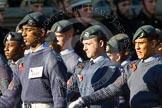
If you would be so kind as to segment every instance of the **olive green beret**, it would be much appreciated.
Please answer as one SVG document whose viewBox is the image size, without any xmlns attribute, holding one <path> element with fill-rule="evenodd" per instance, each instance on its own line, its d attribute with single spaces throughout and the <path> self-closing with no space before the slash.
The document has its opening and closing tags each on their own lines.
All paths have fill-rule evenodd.
<svg viewBox="0 0 162 108">
<path fill-rule="evenodd" d="M 138 28 L 133 37 L 133 42 L 138 38 L 146 38 L 153 37 L 157 35 L 156 31 L 154 27 L 150 25 L 145 25 L 143 26 Z"/>
<path fill-rule="evenodd" d="M 33 13 L 27 14 L 20 22 L 18 25 L 19 30 L 21 28 L 22 28 L 23 25 L 26 25 L 40 28 L 44 28 L 48 27 L 44 25 L 46 24 L 44 24 L 46 20 L 46 18 L 44 14 L 40 12 L 35 12 Z"/>
<path fill-rule="evenodd" d="M 14 32 L 10 32 L 5 36 L 4 41 L 4 45 L 6 41 L 17 41 L 21 43 L 25 42 L 23 40 L 22 34 L 20 33 Z"/>
<path fill-rule="evenodd" d="M 51 27 L 51 31 L 61 33 L 67 32 L 69 30 L 73 28 L 72 22 L 71 22 L 68 20 L 62 20 L 57 22 Z"/>
<path fill-rule="evenodd" d="M 80 37 L 80 41 L 85 40 L 86 40 L 97 37 L 106 37 L 107 38 L 105 33 L 103 27 L 99 25 L 95 25 L 93 26 L 92 26 L 83 31 Z"/>
<path fill-rule="evenodd" d="M 130 45 L 131 43 L 129 38 L 128 35 L 124 34 L 119 34 L 115 35 L 109 39 L 108 43 L 107 41 L 106 52 L 111 53 L 115 53 L 116 51 L 116 53 L 120 52 L 124 50 L 130 50 Z"/>
</svg>

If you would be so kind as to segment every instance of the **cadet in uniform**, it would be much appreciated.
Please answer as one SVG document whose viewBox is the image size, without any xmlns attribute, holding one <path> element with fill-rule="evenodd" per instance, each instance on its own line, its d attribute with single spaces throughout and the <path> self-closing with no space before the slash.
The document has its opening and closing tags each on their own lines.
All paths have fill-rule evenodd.
<svg viewBox="0 0 162 108">
<path fill-rule="evenodd" d="M 15 69 L 15 67 L 21 57 L 22 58 L 24 56 L 25 46 L 25 42 L 24 44 L 23 38 L 21 34 L 22 33 L 10 32 L 6 35 L 6 36 L 4 40 L 5 49 L 4 47 L 4 49 L 6 58 L 7 58 L 9 65 L 11 68 L 13 72 Z"/>
<path fill-rule="evenodd" d="M 137 28 L 141 27 L 139 26 L 147 25 L 151 25 L 155 27 L 156 28 L 162 29 L 162 22 L 158 19 L 156 17 L 157 0 L 140 0 L 140 4 L 142 9 L 141 10 L 141 11 L 137 17 L 137 22 L 138 20 L 137 24 Z"/>
<path fill-rule="evenodd" d="M 120 74 L 115 65 L 108 57 L 106 53 L 106 44 L 107 40 L 106 35 L 103 31 L 103 27 L 98 25 L 95 25 L 88 28 L 81 34 L 81 38 L 80 39 L 82 42 L 84 46 L 84 48 L 83 48 L 87 55 L 87 56 L 91 59 L 79 64 L 78 65 L 74 74 L 70 79 L 68 82 L 68 86 L 72 93 L 78 88 L 79 90 L 80 95 L 83 96 L 89 95 L 98 90 L 110 84 L 114 81 L 116 80 L 116 79 Z M 95 105 L 90 105 L 90 108 L 96 107 L 99 108 L 112 108 L 116 107 L 118 102 L 115 97 L 112 100 L 108 101 L 106 100 L 100 103 L 98 103 Z"/>
<path fill-rule="evenodd" d="M 108 56 L 111 60 L 115 62 L 115 63 L 119 69 L 122 74 L 124 67 L 124 66 L 130 62 L 130 47 L 131 43 L 129 37 L 125 34 L 117 34 L 110 38 L 108 42 L 107 43 L 106 51 Z M 122 89 L 121 95 L 119 97 L 119 107 L 117 108 L 129 108 L 129 91 L 127 85 L 125 85 Z"/>
<path fill-rule="evenodd" d="M 162 83 L 161 85 L 162 77 L 162 65 L 160 59 L 156 55 L 156 48 L 155 48 L 157 44 L 157 35 L 156 31 L 154 27 L 149 25 L 145 25 L 145 26 L 140 27 L 136 32 L 133 38 L 133 41 L 135 45 L 135 48 L 139 59 L 140 60 L 131 62 L 130 64 L 124 67 L 124 71 L 120 77 L 112 84 L 111 84 L 105 88 L 95 92 L 91 95 L 82 97 L 72 103 L 71 104 L 69 108 L 73 108 L 86 105 L 93 104 L 102 100 L 109 99 L 110 99 L 121 91 L 121 87 L 126 83 L 127 83 L 130 90 L 130 107 L 133 108 L 161 108 L 162 102 L 161 104 L 162 96 Z"/>
<path fill-rule="evenodd" d="M 8 89 L 0 99 L 0 107 L 3 108 L 11 108 L 14 104 L 17 99 L 20 98 L 20 94 L 23 102 L 23 108 L 66 108 L 66 72 L 66 68 L 61 58 L 50 48 L 48 48 L 44 38 L 45 38 L 46 29 L 43 25 L 44 21 L 46 20 L 45 16 L 41 13 L 39 12 L 35 12 L 37 13 L 32 13 L 25 16 L 18 25 L 22 30 L 22 35 L 26 46 L 29 47 L 31 52 L 27 55 L 21 59 L 21 61 L 17 64 L 16 69 L 13 73 L 13 79 L 8 88 Z"/>
<path fill-rule="evenodd" d="M 61 51 L 60 54 L 63 60 L 64 61 L 67 68 L 67 71 L 69 75 L 68 74 L 68 78 L 74 73 L 76 65 L 79 63 L 79 59 L 82 60 L 75 52 L 73 48 L 72 47 L 72 41 L 74 34 L 74 29 L 72 24 L 73 23 L 67 20 L 62 20 L 57 22 L 52 26 L 51 30 L 55 35 L 57 40 L 58 40 L 57 44 L 61 47 Z M 81 60 L 80 62 L 82 62 Z"/>
</svg>

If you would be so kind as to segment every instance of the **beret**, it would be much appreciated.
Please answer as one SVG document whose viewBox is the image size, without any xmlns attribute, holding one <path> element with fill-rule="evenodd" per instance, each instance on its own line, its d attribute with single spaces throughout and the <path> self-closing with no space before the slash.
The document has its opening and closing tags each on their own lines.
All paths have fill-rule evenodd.
<svg viewBox="0 0 162 108">
<path fill-rule="evenodd" d="M 154 27 L 150 25 L 146 25 L 139 27 L 135 33 L 133 37 L 133 42 L 138 38 L 148 38 L 153 37 L 157 35 L 156 31 Z"/>
<path fill-rule="evenodd" d="M 10 32 L 5 36 L 4 41 L 4 45 L 6 41 L 17 41 L 23 43 L 24 41 L 23 42 L 23 38 L 21 34 L 21 33 L 14 32 Z"/>
<path fill-rule="evenodd" d="M 57 22 L 51 27 L 51 31 L 55 32 L 62 33 L 66 32 L 72 28 L 73 28 L 73 26 L 72 22 L 71 22 L 68 20 L 62 20 Z"/>
</svg>

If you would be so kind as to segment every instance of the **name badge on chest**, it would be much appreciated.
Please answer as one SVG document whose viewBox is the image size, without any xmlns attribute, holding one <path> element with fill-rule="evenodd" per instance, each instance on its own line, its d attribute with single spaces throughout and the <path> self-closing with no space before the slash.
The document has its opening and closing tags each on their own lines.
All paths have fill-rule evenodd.
<svg viewBox="0 0 162 108">
<path fill-rule="evenodd" d="M 43 66 L 41 66 L 39 67 L 30 68 L 29 70 L 29 74 L 28 78 L 30 79 L 34 78 L 38 78 L 42 77 L 43 73 Z"/>
</svg>

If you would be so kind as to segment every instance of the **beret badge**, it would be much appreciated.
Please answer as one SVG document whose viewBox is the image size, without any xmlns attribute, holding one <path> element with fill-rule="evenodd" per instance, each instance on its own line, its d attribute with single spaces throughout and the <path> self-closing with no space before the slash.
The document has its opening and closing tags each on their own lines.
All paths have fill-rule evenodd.
<svg viewBox="0 0 162 108">
<path fill-rule="evenodd" d="M 33 20 L 31 19 L 29 19 L 28 22 L 29 25 L 33 25 Z"/>
<path fill-rule="evenodd" d="M 89 32 L 85 32 L 84 35 L 84 36 L 88 38 L 89 36 Z"/>
<path fill-rule="evenodd" d="M 10 41 L 12 37 L 10 33 L 7 38 L 8 41 Z"/>
</svg>

